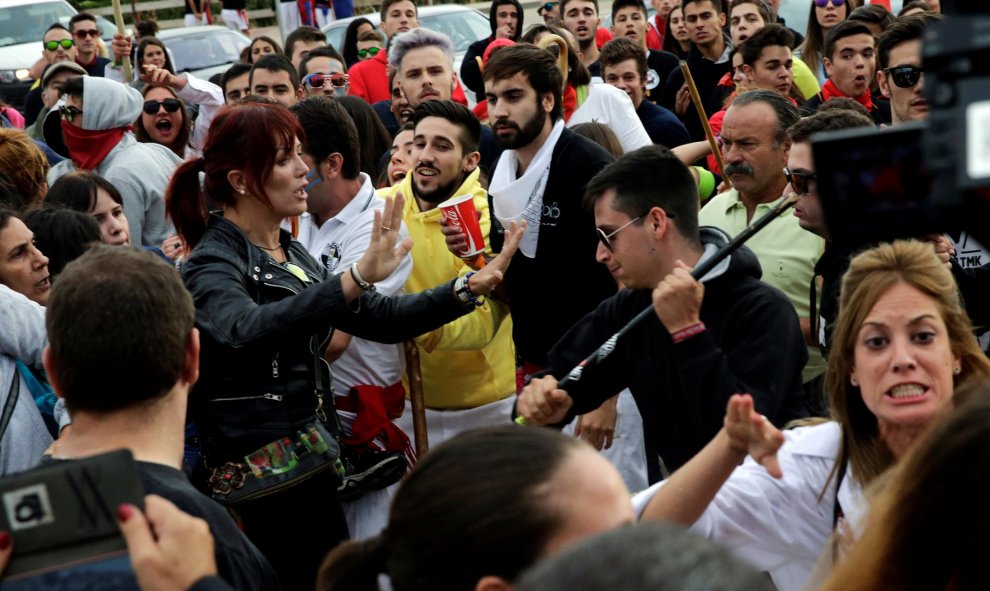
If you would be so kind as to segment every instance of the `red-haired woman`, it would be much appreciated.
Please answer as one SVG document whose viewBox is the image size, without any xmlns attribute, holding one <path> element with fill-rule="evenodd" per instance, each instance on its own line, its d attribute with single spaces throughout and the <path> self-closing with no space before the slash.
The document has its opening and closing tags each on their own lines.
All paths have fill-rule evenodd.
<svg viewBox="0 0 990 591">
<path fill-rule="evenodd" d="M 167 208 L 181 240 L 192 250 L 181 271 L 194 299 L 201 342 L 201 373 L 193 398 L 192 416 L 198 420 L 204 454 L 197 479 L 218 499 L 236 511 L 248 536 L 271 561 L 285 589 L 311 589 L 318 566 L 329 549 L 347 537 L 347 527 L 335 495 L 339 475 L 332 465 L 310 477 L 295 474 L 299 446 L 312 447 L 312 431 L 337 434 L 329 367 L 321 356 L 335 327 L 371 341 L 398 342 L 429 331 L 471 311 L 498 284 L 522 232 L 518 230 L 507 239 L 502 255 L 482 270 L 420 294 L 393 298 L 376 295 L 373 284 L 389 275 L 412 246 L 409 239 L 399 241 L 402 201 L 389 201 L 376 222 L 369 249 L 357 263 L 338 275 L 331 275 L 279 226 L 283 219 L 307 211 L 307 167 L 300 156 L 303 131 L 295 117 L 281 105 L 248 103 L 225 108 L 214 118 L 201 157 L 181 164 L 166 193 Z M 270 473 L 286 480 L 257 498 L 236 502 L 239 490 L 268 485 Z M 223 213 L 208 213 L 206 198 L 223 207 Z"/>
</svg>

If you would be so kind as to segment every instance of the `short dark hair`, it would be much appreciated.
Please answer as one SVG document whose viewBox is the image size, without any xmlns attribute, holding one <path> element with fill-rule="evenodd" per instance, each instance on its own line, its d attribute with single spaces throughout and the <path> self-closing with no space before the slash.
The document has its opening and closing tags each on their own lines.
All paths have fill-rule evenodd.
<svg viewBox="0 0 990 591">
<path fill-rule="evenodd" d="M 621 142 L 613 131 L 606 125 L 597 121 L 590 121 L 577 124 L 568 129 L 591 140 L 601 146 L 614 157 L 617 158 L 624 154 L 624 149 Z"/>
<path fill-rule="evenodd" d="M 79 212 L 88 214 L 96 208 L 98 188 L 106 191 L 113 201 L 119 205 L 123 205 L 122 196 L 115 186 L 104 178 L 91 172 L 81 171 L 74 171 L 59 177 L 49 189 L 45 197 L 44 204 L 64 207 Z"/>
<path fill-rule="evenodd" d="M 701 4 L 707 2 L 711 4 L 716 14 L 720 14 L 723 12 L 723 8 L 721 0 L 682 0 L 681 5 L 682 11 L 685 11 L 686 7 L 691 4 Z"/>
<path fill-rule="evenodd" d="M 410 1 L 413 5 L 417 13 L 418 18 L 418 6 L 414 0 L 383 0 L 380 11 L 380 22 L 385 22 L 387 14 L 392 5 L 402 2 L 406 1 Z"/>
<path fill-rule="evenodd" d="M 861 6 L 852 11 L 848 16 L 847 20 L 855 21 L 870 24 L 875 24 L 880 26 L 883 31 L 896 19 L 884 5 L 876 4 L 870 4 L 872 5 Z"/>
<path fill-rule="evenodd" d="M 877 46 L 878 60 L 878 71 L 889 67 L 890 52 L 899 45 L 906 42 L 923 39 L 924 31 L 930 24 L 944 19 L 939 13 L 927 12 L 897 18 L 884 32 L 879 39 Z"/>
<path fill-rule="evenodd" d="M 66 27 L 59 23 L 54 23 L 47 28 L 44 33 L 41 40 L 43 40 L 46 35 L 53 30 L 62 30 L 71 35 L 71 32 Z"/>
<path fill-rule="evenodd" d="M 604 45 L 601 50 L 599 60 L 603 78 L 605 74 L 605 68 L 614 66 L 626 60 L 634 60 L 642 83 L 646 81 L 648 66 L 645 56 L 639 45 L 634 42 L 630 39 L 623 37 L 619 37 L 611 40 Z"/>
<path fill-rule="evenodd" d="M 356 41 L 358 42 L 375 41 L 384 44 L 385 42 L 384 34 L 376 29 L 371 29 L 363 31 L 359 34 Z"/>
<path fill-rule="evenodd" d="M 72 76 L 63 81 L 62 94 L 70 96 L 78 100 L 83 100 L 84 92 L 84 76 Z"/>
<path fill-rule="evenodd" d="M 553 93 L 554 105 L 550 113 L 551 121 L 555 121 L 562 116 L 562 98 L 563 76 L 558 67 L 554 56 L 550 51 L 526 44 L 517 44 L 493 53 L 483 72 L 485 81 L 507 79 L 523 72 L 539 98 L 548 93 Z"/>
<path fill-rule="evenodd" d="M 424 119 L 430 117 L 442 118 L 459 127 L 460 131 L 459 138 L 462 150 L 462 156 L 477 151 L 480 144 L 481 126 L 479 120 L 467 107 L 449 100 L 440 100 L 438 101 L 427 101 L 421 104 L 416 108 L 412 117 L 412 124 L 417 125 Z"/>
<path fill-rule="evenodd" d="M 302 25 L 291 32 L 285 39 L 285 56 L 291 60 L 293 53 L 295 44 L 300 41 L 311 42 L 318 42 L 320 41 L 327 42 L 326 34 L 318 28 L 306 25 Z"/>
<path fill-rule="evenodd" d="M 141 37 L 150 36 L 156 36 L 160 29 L 156 20 L 150 18 L 146 18 L 134 24 L 137 32 Z"/>
<path fill-rule="evenodd" d="M 558 14 L 563 15 L 565 11 L 565 6 L 569 3 L 575 0 L 561 0 L 559 4 Z M 590 1 L 594 5 L 596 14 L 600 13 L 599 7 L 598 0 L 585 0 Z"/>
<path fill-rule="evenodd" d="M 611 10 L 612 21 L 614 23 L 617 12 L 621 9 L 629 7 L 634 7 L 641 11 L 645 19 L 648 15 L 646 7 L 643 0 L 615 0 L 612 5 Z"/>
<path fill-rule="evenodd" d="M 286 71 L 289 75 L 294 91 L 299 88 L 300 82 L 299 73 L 286 56 L 278 54 L 268 54 L 261 58 L 252 65 L 250 72 L 249 85 L 253 88 L 253 74 L 255 70 L 264 69 L 271 72 Z"/>
<path fill-rule="evenodd" d="M 872 118 L 869 110 L 863 105 L 854 99 L 847 97 L 835 97 L 822 103 L 815 109 L 815 113 L 826 112 L 836 110 L 850 111 Z"/>
<path fill-rule="evenodd" d="M 323 95 L 309 97 L 290 107 L 290 111 L 296 116 L 306 133 L 306 139 L 302 149 L 318 163 L 334 153 L 339 153 L 343 158 L 341 173 L 345 179 L 356 179 L 361 171 L 360 146 L 357 129 L 350 115 L 338 101 Z"/>
<path fill-rule="evenodd" d="M 225 97 L 227 92 L 226 85 L 233 79 L 241 76 L 245 74 L 250 74 L 253 65 L 249 63 L 237 62 L 230 66 L 221 76 L 219 84 Z"/>
<path fill-rule="evenodd" d="M 76 23 L 83 21 L 93 21 L 95 24 L 97 21 L 96 17 L 91 14 L 83 12 L 80 12 L 71 17 L 69 21 L 68 27 L 71 32 Z"/>
<path fill-rule="evenodd" d="M 308 69 L 308 65 L 311 59 L 315 57 L 326 57 L 339 61 L 344 72 L 348 71 L 345 60 L 336 49 L 329 45 L 324 47 L 318 47 L 312 50 L 300 61 L 299 72 L 300 79 L 302 79 L 309 73 Z"/>
<path fill-rule="evenodd" d="M 727 17 L 731 19 L 731 14 L 734 8 L 741 5 L 748 4 L 756 6 L 759 13 L 764 22 L 765 25 L 775 22 L 769 6 L 764 0 L 736 0 L 731 2 L 727 11 Z"/>
<path fill-rule="evenodd" d="M 800 113 L 789 98 L 785 97 L 774 91 L 761 89 L 756 89 L 739 94 L 733 101 L 730 108 L 741 108 L 754 103 L 765 103 L 773 109 L 777 122 L 777 128 L 774 135 L 775 144 L 783 143 L 789 139 L 787 130 L 800 119 Z"/>
<path fill-rule="evenodd" d="M 23 218 L 24 224 L 33 232 L 36 246 L 48 259 L 48 268 L 53 282 L 68 263 L 82 255 L 92 245 L 101 242 L 101 231 L 99 225 L 91 215 L 60 207 L 46 206 L 29 212 Z"/>
<path fill-rule="evenodd" d="M 921 9 L 925 11 L 929 11 L 934 12 L 930 4 L 929 4 L 923 0 L 911 0 L 908 2 L 904 3 L 901 9 L 898 14 L 898 17 L 904 16 L 905 13 L 913 9 Z"/>
<path fill-rule="evenodd" d="M 586 187 L 583 202 L 587 209 L 592 209 L 605 192 L 610 189 L 616 193 L 611 208 L 634 218 L 655 207 L 659 207 L 669 214 L 672 221 L 683 237 L 696 244 L 700 243 L 698 224 L 698 189 L 694 179 L 687 167 L 668 148 L 658 145 L 650 145 L 630 152 L 608 165 L 595 175 Z"/>
<path fill-rule="evenodd" d="M 819 112 L 801 119 L 788 129 L 792 142 L 796 143 L 808 141 L 814 134 L 824 132 L 875 126 L 873 120 L 868 116 L 852 110 L 834 109 L 829 111 Z"/>
<path fill-rule="evenodd" d="M 57 383 L 70 411 L 106 412 L 128 408 L 165 395 L 179 380 L 185 367 L 186 354 L 195 312 L 192 300 L 175 268 L 151 252 L 132 247 L 96 245 L 66 267 L 54 285 L 47 309 L 46 324 Z"/>
<path fill-rule="evenodd" d="M 857 35 L 866 35 L 873 39 L 872 33 L 868 27 L 861 22 L 847 20 L 841 22 L 829 29 L 824 41 L 823 57 L 832 61 L 836 43 L 841 39 Z"/>
<path fill-rule="evenodd" d="M 780 24 L 768 24 L 754 33 L 741 44 L 737 48 L 742 57 L 743 63 L 752 67 L 756 64 L 765 48 L 771 46 L 784 46 L 788 48 L 792 47 L 794 40 L 794 35 L 790 30 Z"/>
</svg>

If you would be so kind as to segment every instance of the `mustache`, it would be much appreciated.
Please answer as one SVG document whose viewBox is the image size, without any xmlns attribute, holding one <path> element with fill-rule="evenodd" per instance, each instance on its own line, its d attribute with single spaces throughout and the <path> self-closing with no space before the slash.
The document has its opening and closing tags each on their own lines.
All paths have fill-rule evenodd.
<svg viewBox="0 0 990 591">
<path fill-rule="evenodd" d="M 518 131 L 519 130 L 519 126 L 506 118 L 501 118 L 496 120 L 492 126 L 493 128 L 498 127 L 502 127 L 514 129 Z"/>
<path fill-rule="evenodd" d="M 417 164 L 416 168 L 417 170 L 422 169 L 427 169 L 435 172 L 439 174 L 440 171 L 435 167 L 432 165 L 424 163 L 420 163 L 422 164 Z"/>
<path fill-rule="evenodd" d="M 745 163 L 734 163 L 726 165 L 724 172 L 728 176 L 740 174 L 743 175 L 754 176 L 754 171 L 752 167 Z"/>
</svg>

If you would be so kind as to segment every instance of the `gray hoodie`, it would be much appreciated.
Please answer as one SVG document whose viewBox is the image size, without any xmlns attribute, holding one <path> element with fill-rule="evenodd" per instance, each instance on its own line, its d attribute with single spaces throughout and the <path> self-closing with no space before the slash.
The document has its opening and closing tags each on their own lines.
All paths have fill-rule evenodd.
<svg viewBox="0 0 990 591">
<path fill-rule="evenodd" d="M 164 193 L 173 172 L 182 160 L 165 146 L 152 143 L 139 143 L 132 132 L 128 131 L 119 142 L 93 171 L 113 184 L 121 194 L 125 215 L 128 219 L 132 244 L 159 247 L 172 230 L 166 219 Z M 102 78 L 86 76 L 84 80 L 82 129 L 105 130 L 130 126 L 140 115 L 144 100 L 140 92 L 126 85 Z M 62 175 L 75 170 L 72 160 L 65 160 L 50 169 L 47 179 L 50 186 Z M 45 132 L 47 138 L 52 128 L 46 119 Z M 47 117 L 59 117 L 58 109 L 53 109 Z M 48 143 L 54 146 L 62 142 L 54 140 Z"/>
</svg>

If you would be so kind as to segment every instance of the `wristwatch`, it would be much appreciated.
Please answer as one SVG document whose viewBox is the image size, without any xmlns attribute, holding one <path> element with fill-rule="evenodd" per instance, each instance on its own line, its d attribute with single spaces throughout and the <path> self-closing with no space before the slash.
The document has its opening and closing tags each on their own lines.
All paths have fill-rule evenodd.
<svg viewBox="0 0 990 591">
<path fill-rule="evenodd" d="M 483 301 L 471 291 L 469 284 L 469 279 L 476 273 L 472 271 L 463 276 L 459 277 L 454 284 L 454 290 L 456 295 L 461 302 L 465 304 L 472 304 L 476 307 L 479 307 L 483 305 Z"/>
<path fill-rule="evenodd" d="M 358 269 L 358 264 L 356 261 L 350 268 L 350 274 L 355 282 L 363 291 L 372 292 L 376 291 L 376 286 L 373 284 L 366 281 L 361 275 Z"/>
</svg>

